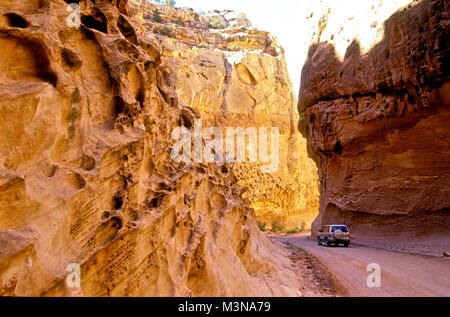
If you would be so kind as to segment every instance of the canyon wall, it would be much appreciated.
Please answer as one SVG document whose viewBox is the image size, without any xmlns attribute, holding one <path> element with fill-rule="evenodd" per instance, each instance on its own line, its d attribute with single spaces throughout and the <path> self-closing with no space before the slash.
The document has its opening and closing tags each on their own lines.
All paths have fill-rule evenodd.
<svg viewBox="0 0 450 317">
<path fill-rule="evenodd" d="M 255 211 L 259 223 L 275 230 L 288 231 L 309 230 L 312 222 L 318 214 L 319 195 L 316 166 L 307 154 L 306 139 L 302 137 L 297 128 L 298 116 L 296 105 L 297 101 L 294 95 L 286 64 L 283 50 L 268 32 L 256 30 L 244 15 L 229 11 L 213 11 L 204 16 L 189 10 L 147 3 L 146 5 L 140 4 L 135 11 L 135 16 L 142 21 L 142 30 L 152 30 L 156 33 L 162 52 L 162 66 L 168 75 L 169 85 L 177 93 L 180 103 L 195 110 L 203 120 L 203 127 L 218 126 L 222 128 L 225 135 L 225 127 L 237 128 L 262 127 L 269 128 L 278 127 L 280 131 L 280 155 L 278 169 L 273 173 L 263 173 L 259 167 L 270 164 L 259 161 L 255 163 L 234 163 L 231 171 L 237 177 L 239 186 L 246 188 L 244 196 Z"/>
<path fill-rule="evenodd" d="M 400 236 L 414 240 L 432 234 L 438 235 L 448 245 L 450 229 L 450 131 L 449 34 L 450 10 L 448 0 L 422 1 L 370 1 L 352 8 L 348 3 L 321 1 L 321 12 L 317 11 L 309 17 L 314 28 L 307 59 L 303 70 L 299 104 L 300 120 L 299 128 L 308 139 L 310 153 L 318 165 L 321 191 L 320 214 L 313 226 L 315 233 L 324 223 L 347 223 L 357 238 L 371 234 L 381 239 Z"/>
<path fill-rule="evenodd" d="M 300 296 L 298 282 L 284 250 L 268 241 L 258 229 L 253 212 L 242 199 L 242 190 L 226 164 L 201 164 L 175 163 L 170 156 L 172 130 L 180 125 L 191 126 L 200 113 L 189 107 L 188 97 L 172 88 L 169 55 L 177 52 L 166 47 L 170 42 L 146 28 L 144 12 L 124 1 L 80 1 L 81 23 L 80 27 L 68 25 L 67 1 L 30 1 L 0 1 L 0 115 L 3 121 L 0 130 L 0 295 L 27 296 Z M 226 73 L 223 53 L 210 50 L 205 59 L 222 65 L 217 80 Z M 186 50 L 179 53 L 199 62 L 193 66 L 196 73 L 201 69 L 201 51 Z M 82 288 L 71 288 L 66 279 L 72 280 L 79 264 Z M 294 98 L 286 94 L 285 110 L 288 114 Z M 185 10 L 185 22 L 194 17 L 193 26 L 198 15 Z M 268 59 L 275 68 L 284 65 Z M 259 58 L 253 54 L 248 60 Z"/>
</svg>

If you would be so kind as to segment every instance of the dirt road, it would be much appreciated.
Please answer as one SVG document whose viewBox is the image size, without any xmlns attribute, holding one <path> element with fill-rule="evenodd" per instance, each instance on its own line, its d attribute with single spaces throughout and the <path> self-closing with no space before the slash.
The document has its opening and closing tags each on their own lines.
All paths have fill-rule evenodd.
<svg viewBox="0 0 450 317">
<path fill-rule="evenodd" d="M 307 251 L 317 258 L 329 271 L 337 282 L 346 290 L 345 296 L 361 296 L 365 297 L 394 296 L 418 297 L 439 296 L 450 297 L 450 258 L 437 258 L 406 254 L 383 250 L 357 245 L 352 245 L 348 248 L 318 246 L 316 241 L 310 240 L 305 234 L 287 237 L 278 237 L 277 240 L 291 244 Z M 367 286 L 367 279 L 372 272 L 367 271 L 368 264 L 377 263 L 381 269 L 381 287 L 375 287 L 371 288 Z"/>
</svg>

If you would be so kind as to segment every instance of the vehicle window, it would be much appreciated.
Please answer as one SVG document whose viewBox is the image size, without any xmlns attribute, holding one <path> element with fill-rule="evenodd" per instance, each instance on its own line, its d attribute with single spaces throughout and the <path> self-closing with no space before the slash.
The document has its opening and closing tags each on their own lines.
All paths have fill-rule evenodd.
<svg viewBox="0 0 450 317">
<path fill-rule="evenodd" d="M 348 232 L 348 228 L 345 226 L 333 226 L 331 230 L 331 232 L 336 232 L 334 231 L 341 230 L 343 232 Z"/>
</svg>

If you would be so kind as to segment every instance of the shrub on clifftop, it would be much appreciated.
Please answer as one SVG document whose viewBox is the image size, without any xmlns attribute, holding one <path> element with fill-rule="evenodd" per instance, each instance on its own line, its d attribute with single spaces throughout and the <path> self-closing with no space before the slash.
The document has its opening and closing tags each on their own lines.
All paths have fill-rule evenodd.
<svg viewBox="0 0 450 317">
<path fill-rule="evenodd" d="M 223 29 L 227 27 L 227 25 L 226 21 L 222 18 L 218 16 L 214 16 L 216 17 L 212 17 L 209 23 L 209 25 L 211 28 L 218 29 Z"/>
<path fill-rule="evenodd" d="M 164 21 L 160 14 L 160 11 L 156 8 L 153 12 L 153 21 L 159 23 L 163 23 Z"/>
</svg>

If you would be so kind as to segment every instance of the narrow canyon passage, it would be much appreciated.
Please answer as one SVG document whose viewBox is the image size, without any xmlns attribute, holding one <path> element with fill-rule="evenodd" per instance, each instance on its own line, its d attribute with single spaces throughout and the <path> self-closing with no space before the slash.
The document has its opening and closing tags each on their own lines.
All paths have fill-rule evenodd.
<svg viewBox="0 0 450 317">
<path fill-rule="evenodd" d="M 284 49 L 273 34 L 254 27 L 245 14 L 220 9 L 207 13 L 177 7 L 174 1 L 119 0 L 31 1 L 0 1 L 0 115 L 3 120 L 0 129 L 0 296 L 99 297 L 286 297 L 323 296 L 450 296 L 448 279 L 450 250 L 450 125 L 449 44 L 450 8 L 447 0 L 352 1 L 325 0 L 302 6 L 302 37 L 307 39 L 299 94 L 293 87 Z M 383 287 L 368 287 L 365 283 L 369 264 L 381 266 Z M 337 239 L 336 224 L 350 248 L 317 247 L 316 238 Z"/>
<path fill-rule="evenodd" d="M 279 223 L 282 230 L 308 230 L 306 222 L 301 222 L 302 214 L 318 214 L 318 192 L 316 167 L 306 154 L 306 142 L 297 129 L 296 99 L 286 67 L 283 51 L 269 32 L 256 30 L 244 16 L 222 12 L 205 15 L 186 9 L 143 1 L 82 1 L 68 5 L 67 0 L 0 3 L 0 39 L 5 60 L 0 63 L 0 113 L 7 123 L 0 130 L 0 295 L 17 296 L 301 296 L 300 286 L 285 249 L 270 242 L 257 225 Z M 194 133 L 199 127 L 236 128 L 254 138 L 252 132 L 277 127 L 277 140 L 281 151 L 272 151 L 272 162 L 234 162 L 183 159 L 173 149 L 177 146 L 176 131 Z M 274 173 L 264 173 L 261 168 L 274 162 Z"/>
<path fill-rule="evenodd" d="M 363 297 L 448 297 L 450 293 L 450 280 L 448 276 L 450 268 L 450 259 L 441 257 L 434 257 L 401 253 L 354 244 L 349 248 L 327 248 L 323 246 L 318 246 L 316 242 L 304 235 L 297 235 L 288 237 L 279 237 L 279 241 L 304 249 L 317 258 L 328 270 L 340 287 L 340 296 Z M 380 265 L 380 287 L 368 287 L 367 281 L 372 271 L 366 270 L 372 262 Z"/>
</svg>

